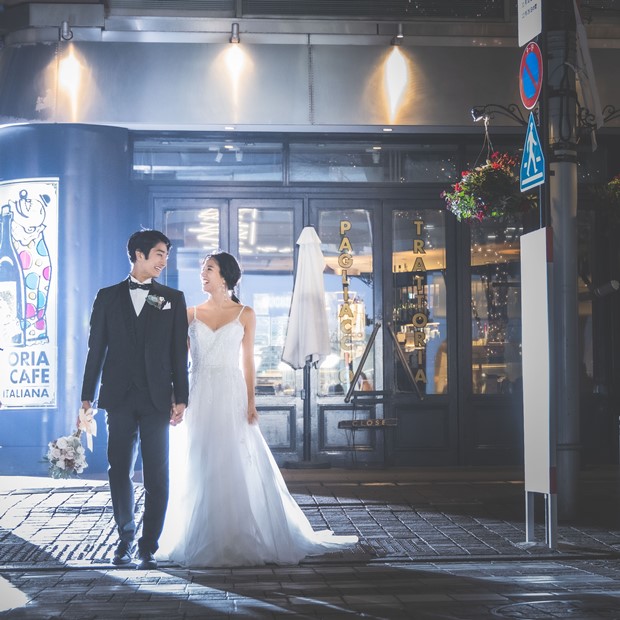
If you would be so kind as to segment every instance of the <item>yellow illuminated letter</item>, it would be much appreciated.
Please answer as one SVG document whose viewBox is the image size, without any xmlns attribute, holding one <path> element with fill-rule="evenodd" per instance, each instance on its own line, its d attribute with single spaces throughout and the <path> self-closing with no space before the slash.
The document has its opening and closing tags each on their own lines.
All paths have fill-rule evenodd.
<svg viewBox="0 0 620 620">
<path fill-rule="evenodd" d="M 422 258 L 417 257 L 415 261 L 413 266 L 412 271 L 416 272 L 419 271 L 426 271 L 426 268 Z"/>
<path fill-rule="evenodd" d="M 339 255 L 338 261 L 338 265 L 343 269 L 347 269 L 352 266 L 353 261 L 351 255 L 346 253 L 344 253 Z"/>
<path fill-rule="evenodd" d="M 413 242 L 413 253 L 416 254 L 425 254 L 425 250 L 424 248 L 425 244 L 423 240 L 421 239 L 414 239 Z"/>
<path fill-rule="evenodd" d="M 348 237 L 343 237 L 339 248 L 339 252 L 341 252 L 345 251 L 350 252 L 352 251 L 352 247 Z"/>
</svg>

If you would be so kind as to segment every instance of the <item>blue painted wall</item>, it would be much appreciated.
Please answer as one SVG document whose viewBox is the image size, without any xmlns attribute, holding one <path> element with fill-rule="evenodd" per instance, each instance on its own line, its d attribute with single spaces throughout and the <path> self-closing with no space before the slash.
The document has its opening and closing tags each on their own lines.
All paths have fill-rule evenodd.
<svg viewBox="0 0 620 620">
<path fill-rule="evenodd" d="M 27 178 L 59 177 L 58 334 L 58 409 L 0 409 L 0 475 L 46 475 L 47 467 L 42 461 L 49 441 L 74 430 L 79 405 L 82 374 L 87 349 L 88 325 L 92 303 L 98 289 L 126 277 L 129 268 L 125 242 L 131 233 L 151 222 L 146 206 L 133 204 L 130 197 L 130 167 L 129 131 L 120 128 L 74 124 L 35 124 L 0 128 L 0 178 L 4 181 Z M 94 452 L 87 455 L 89 467 L 84 474 L 103 473 L 106 469 L 106 433 L 104 415 L 97 416 L 99 429 Z"/>
</svg>

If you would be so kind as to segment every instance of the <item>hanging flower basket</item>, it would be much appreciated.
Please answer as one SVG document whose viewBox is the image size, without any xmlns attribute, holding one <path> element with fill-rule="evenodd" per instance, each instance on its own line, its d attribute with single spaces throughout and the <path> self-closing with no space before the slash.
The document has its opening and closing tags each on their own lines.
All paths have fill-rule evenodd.
<svg viewBox="0 0 620 620">
<path fill-rule="evenodd" d="M 442 192 L 441 196 L 446 202 L 447 209 L 455 215 L 459 221 L 481 221 L 488 218 L 504 218 L 524 213 L 536 206 L 536 196 L 530 193 L 524 193 L 520 192 L 519 163 L 511 154 L 494 152 L 485 164 L 461 173 L 461 180 L 453 185 L 451 190 Z"/>
</svg>

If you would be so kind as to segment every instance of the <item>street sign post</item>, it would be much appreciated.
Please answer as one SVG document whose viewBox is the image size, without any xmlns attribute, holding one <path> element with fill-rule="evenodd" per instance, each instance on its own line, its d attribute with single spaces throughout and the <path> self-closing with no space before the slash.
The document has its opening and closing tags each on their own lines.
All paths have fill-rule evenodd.
<svg viewBox="0 0 620 620">
<path fill-rule="evenodd" d="M 518 39 L 519 47 L 521 47 L 541 33 L 542 29 L 542 0 L 518 0 Z"/>
<path fill-rule="evenodd" d="M 524 147 L 520 171 L 520 191 L 524 192 L 545 182 L 545 162 L 542 145 L 537 131 L 533 112 L 530 113 Z"/>
<path fill-rule="evenodd" d="M 540 48 L 535 42 L 531 42 L 526 47 L 522 56 L 519 72 L 519 89 L 522 102 L 526 109 L 530 110 L 534 108 L 539 98 L 542 89 L 543 77 L 543 66 L 542 53 Z"/>
</svg>

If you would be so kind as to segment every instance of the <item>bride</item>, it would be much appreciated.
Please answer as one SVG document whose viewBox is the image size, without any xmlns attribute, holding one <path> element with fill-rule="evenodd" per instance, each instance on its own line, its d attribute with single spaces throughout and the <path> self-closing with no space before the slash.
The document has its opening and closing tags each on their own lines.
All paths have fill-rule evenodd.
<svg viewBox="0 0 620 620">
<path fill-rule="evenodd" d="M 235 257 L 225 252 L 217 252 L 205 257 L 201 272 L 203 291 L 210 296 L 205 302 L 188 310 L 191 368 L 189 405 L 184 424 L 172 429 L 171 474 L 171 496 L 159 554 L 187 567 L 207 566 L 212 567 L 297 563 L 306 556 L 333 551 L 357 543 L 356 536 L 334 536 L 330 530 L 315 532 L 300 508 L 290 494 L 259 428 L 254 391 L 255 374 L 254 359 L 255 312 L 248 306 L 243 306 L 232 292 L 242 274 Z"/>
</svg>

